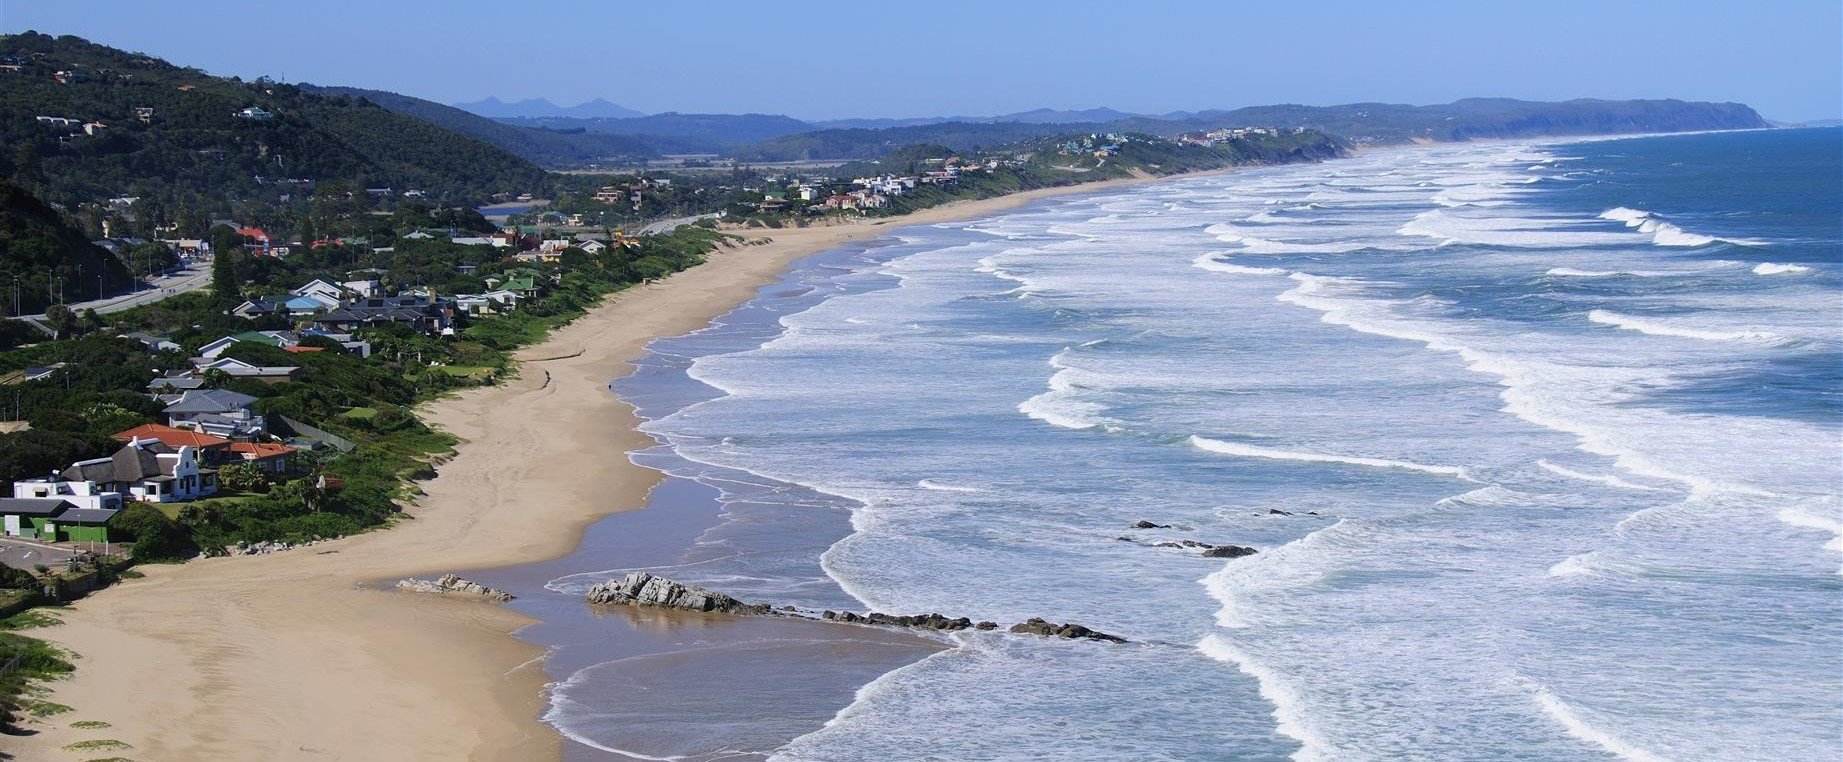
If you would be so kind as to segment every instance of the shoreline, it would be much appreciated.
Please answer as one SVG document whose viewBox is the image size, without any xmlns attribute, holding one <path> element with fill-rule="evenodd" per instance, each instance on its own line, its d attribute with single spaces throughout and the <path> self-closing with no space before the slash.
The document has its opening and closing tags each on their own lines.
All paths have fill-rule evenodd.
<svg viewBox="0 0 1843 762">
<path fill-rule="evenodd" d="M 180 565 L 141 567 L 146 576 L 98 592 L 59 613 L 65 624 L 28 633 L 78 653 L 78 671 L 69 679 L 51 684 L 50 699 L 75 710 L 34 724 L 35 736 L 8 738 L 9 753 L 48 757 L 65 744 L 108 737 L 128 743 L 137 758 L 328 758 L 555 759 L 562 755 L 562 737 L 540 721 L 545 703 L 544 650 L 510 636 L 536 621 L 503 607 L 379 588 L 400 578 L 555 560 L 577 548 L 588 525 L 614 513 L 641 508 L 664 475 L 628 462 L 625 453 L 652 446 L 629 405 L 608 392 L 607 383 L 626 374 L 651 340 L 695 331 L 742 304 L 800 258 L 897 228 L 977 218 L 1049 198 L 1240 171 L 1250 166 L 1201 172 L 1116 179 L 946 204 L 899 217 L 830 226 L 733 232 L 768 243 L 720 249 L 705 264 L 617 294 L 542 342 L 519 352 L 520 373 L 502 385 L 465 391 L 426 405 L 424 419 L 463 440 L 437 477 L 420 485 L 426 493 L 391 527 L 306 548 L 266 556 L 204 559 Z M 105 730 L 72 729 L 78 720 L 109 722 Z"/>
</svg>

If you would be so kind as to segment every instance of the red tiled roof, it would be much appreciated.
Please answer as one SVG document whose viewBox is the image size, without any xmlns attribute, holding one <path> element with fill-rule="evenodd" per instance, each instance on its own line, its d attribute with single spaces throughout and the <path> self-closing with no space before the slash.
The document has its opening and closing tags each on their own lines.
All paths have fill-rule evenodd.
<svg viewBox="0 0 1843 762">
<path fill-rule="evenodd" d="M 292 353 L 308 353 L 324 351 L 325 347 L 315 346 L 306 346 L 295 345 L 283 347 L 284 351 Z"/>
<path fill-rule="evenodd" d="M 128 441 L 135 439 L 159 441 L 170 446 L 217 447 L 231 444 L 230 440 L 221 437 L 159 424 L 145 424 L 112 435 L 113 440 Z"/>
<path fill-rule="evenodd" d="M 248 460 L 260 460 L 289 455 L 297 449 L 284 444 L 251 442 L 233 442 L 230 446 L 231 451 L 241 455 Z"/>
</svg>

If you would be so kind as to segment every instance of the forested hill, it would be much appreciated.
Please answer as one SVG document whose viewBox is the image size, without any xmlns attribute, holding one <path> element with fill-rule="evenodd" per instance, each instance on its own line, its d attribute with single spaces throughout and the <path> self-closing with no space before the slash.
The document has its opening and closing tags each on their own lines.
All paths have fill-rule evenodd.
<svg viewBox="0 0 1843 762">
<path fill-rule="evenodd" d="M 541 166 L 572 166 L 617 158 L 651 156 L 657 152 L 647 142 L 635 136 L 587 131 L 583 129 L 551 129 L 510 124 L 474 114 L 456 107 L 392 92 L 348 87 L 325 87 L 302 84 L 302 89 L 320 94 L 365 99 L 391 111 L 423 120 L 442 128 L 484 141 Z"/>
<path fill-rule="evenodd" d="M 0 180 L 0 313 L 12 315 L 16 295 L 20 314 L 42 312 L 47 305 L 58 301 L 53 297 L 61 281 L 72 301 L 93 297 L 99 275 L 105 291 L 112 292 L 128 286 L 131 279 L 123 264 L 111 253 L 94 244 L 80 231 L 71 226 L 52 208 L 19 187 Z"/>
<path fill-rule="evenodd" d="M 255 198 L 272 202 L 309 182 L 337 181 L 356 188 L 418 189 L 434 200 L 460 201 L 537 188 L 545 176 L 537 166 L 498 147 L 358 98 L 313 93 L 292 85 L 218 77 L 69 36 L 57 37 L 30 32 L 0 37 L 0 59 L 10 68 L 0 72 L 0 141 L 13 148 L 0 158 L 0 173 L 20 178 L 48 201 L 71 208 L 116 197 L 147 196 L 172 204 L 220 208 L 228 201 Z"/>
</svg>

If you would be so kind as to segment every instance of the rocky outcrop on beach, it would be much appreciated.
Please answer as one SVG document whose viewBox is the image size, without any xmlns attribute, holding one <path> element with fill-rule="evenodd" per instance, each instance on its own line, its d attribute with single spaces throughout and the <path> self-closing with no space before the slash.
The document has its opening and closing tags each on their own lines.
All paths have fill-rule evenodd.
<svg viewBox="0 0 1843 762">
<path fill-rule="evenodd" d="M 242 556 L 265 555 L 318 544 L 325 540 L 309 540 L 300 542 L 265 541 L 253 542 L 241 541 L 223 548 L 224 554 L 231 557 Z"/>
<path fill-rule="evenodd" d="M 1092 630 L 1084 626 L 1072 623 L 1060 624 L 1049 622 L 1040 618 L 1032 618 L 1023 623 L 1014 625 L 1008 630 L 1014 633 L 1031 634 L 1041 636 L 1053 636 L 1068 639 L 1084 639 L 1115 643 L 1123 643 L 1128 642 L 1123 638 Z"/>
<path fill-rule="evenodd" d="M 788 606 L 777 609 L 765 604 L 748 604 L 727 595 L 699 587 L 677 582 L 645 572 L 633 572 L 621 579 L 604 582 L 591 587 L 585 596 L 590 604 L 650 607 L 751 616 L 803 616 L 796 607 Z M 825 610 L 817 617 L 823 621 L 947 632 L 967 630 L 990 631 L 999 629 L 1000 625 L 990 621 L 975 622 L 966 617 L 949 617 L 943 614 L 895 615 L 875 612 L 864 614 L 848 611 Z M 1125 639 L 1097 632 L 1076 624 L 1054 624 L 1038 618 L 1010 627 L 1010 632 L 1124 643 Z"/>
<path fill-rule="evenodd" d="M 756 615 L 764 615 L 774 613 L 769 606 L 747 604 L 729 596 L 699 587 L 683 584 L 645 572 L 632 572 L 622 579 L 596 584 L 587 593 L 588 602 L 594 604 L 668 608 L 692 611 Z"/>
<path fill-rule="evenodd" d="M 454 594 L 475 596 L 501 602 L 512 600 L 514 596 L 507 591 L 482 585 L 478 583 L 463 579 L 451 573 L 434 580 L 411 578 L 400 580 L 396 585 L 397 589 L 410 592 L 438 594 Z"/>
<path fill-rule="evenodd" d="M 1133 524 L 1133 528 L 1140 529 L 1163 529 L 1170 528 L 1170 525 L 1161 524 L 1157 524 L 1148 520 L 1139 520 Z"/>
<path fill-rule="evenodd" d="M 1235 558 L 1255 554 L 1257 550 L 1250 547 L 1230 545 L 1221 545 L 1204 549 L 1202 556 L 1210 558 Z"/>
</svg>

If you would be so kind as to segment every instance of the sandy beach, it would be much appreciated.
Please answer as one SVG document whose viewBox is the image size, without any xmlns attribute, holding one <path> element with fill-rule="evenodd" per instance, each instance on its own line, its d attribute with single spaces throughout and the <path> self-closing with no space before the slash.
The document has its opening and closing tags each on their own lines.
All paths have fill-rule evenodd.
<svg viewBox="0 0 1843 762">
<path fill-rule="evenodd" d="M 1144 178 L 1030 192 L 955 204 L 872 223 L 745 233 L 763 243 L 721 250 L 704 265 L 620 294 L 520 356 L 521 373 L 506 384 L 466 392 L 427 406 L 427 419 L 464 440 L 404 519 L 389 529 L 283 553 L 144 568 L 145 576 L 100 592 L 62 611 L 63 625 L 31 632 L 78 653 L 78 672 L 47 697 L 75 710 L 40 722 L 35 736 L 3 738 L 4 750 L 21 759 L 88 759 L 98 753 L 62 751 L 67 743 L 116 738 L 134 748 L 119 755 L 139 760 L 298 759 L 545 759 L 560 756 L 560 739 L 537 719 L 543 709 L 542 650 L 507 636 L 531 620 L 495 605 L 381 589 L 394 579 L 546 560 L 573 550 L 585 526 L 610 513 L 641 507 L 660 474 L 630 464 L 619 454 L 653 444 L 636 426 L 631 409 L 605 390 L 654 338 L 693 331 L 743 302 L 797 258 L 901 226 L 973 218 L 1045 198 L 1171 178 Z M 74 729 L 77 721 L 110 722 L 107 729 Z"/>
</svg>

